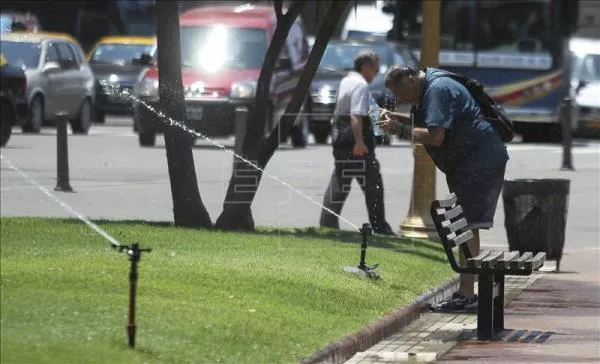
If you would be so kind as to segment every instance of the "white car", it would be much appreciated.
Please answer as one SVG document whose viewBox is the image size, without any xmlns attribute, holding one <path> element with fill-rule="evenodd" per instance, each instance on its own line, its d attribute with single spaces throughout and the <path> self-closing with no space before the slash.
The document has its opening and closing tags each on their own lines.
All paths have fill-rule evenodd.
<svg viewBox="0 0 600 364">
<path fill-rule="evenodd" d="M 578 132 L 593 130 L 600 131 L 600 40 L 580 38 L 572 38 L 569 47 L 572 55 L 571 64 L 571 94 L 574 100 L 573 104 L 574 108 L 573 128 Z"/>
<path fill-rule="evenodd" d="M 53 33 L 43 33 L 15 32 L 13 33 L 3 33 L 0 42 L 2 55 L 6 58 L 8 62 L 23 69 L 27 78 L 26 91 L 28 110 L 28 120 L 22 127 L 25 132 L 39 133 L 42 126 L 46 124 L 51 124 L 57 113 L 66 113 L 70 121 L 73 132 L 80 134 L 87 134 L 92 122 L 92 114 L 95 97 L 94 85 L 95 81 L 92 71 L 78 42 L 69 35 Z"/>
</svg>

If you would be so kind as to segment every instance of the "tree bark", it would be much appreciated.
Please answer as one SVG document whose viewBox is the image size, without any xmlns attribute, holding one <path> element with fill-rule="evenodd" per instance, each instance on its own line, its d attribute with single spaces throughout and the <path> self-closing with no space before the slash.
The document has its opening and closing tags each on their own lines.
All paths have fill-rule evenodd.
<svg viewBox="0 0 600 364">
<path fill-rule="evenodd" d="M 202 201 L 198 188 L 190 137 L 187 133 L 177 126 L 166 125 L 164 129 L 166 152 L 173 203 L 174 222 L 176 226 L 195 227 L 211 227 L 210 217 Z M 160 107 L 164 114 L 176 120 L 186 120 L 184 93 L 181 72 L 181 60 L 178 5 L 176 1 L 156 1 L 157 23 L 157 34 Z"/>
<path fill-rule="evenodd" d="M 277 60 L 284 46 L 290 30 L 300 13 L 304 5 L 303 1 L 293 2 L 284 15 L 282 9 L 282 1 L 275 1 L 274 8 L 277 18 L 277 24 L 266 54 L 257 83 L 256 92 L 253 106 L 249 111 L 248 119 L 246 123 L 246 131 L 242 147 L 242 156 L 247 160 L 256 163 L 264 146 L 264 133 L 266 120 L 271 116 L 267 113 L 271 110 L 269 103 L 270 86 Z M 254 222 L 251 210 L 251 205 L 257 190 L 260 172 L 245 162 L 236 158 L 234 162 L 232 174 L 223 206 L 223 210 L 215 224 L 217 228 L 229 230 L 255 230 Z"/>
<path fill-rule="evenodd" d="M 312 49 L 297 86 L 281 120 L 272 131 L 267 140 L 258 161 L 261 168 L 266 165 L 280 144 L 280 140 L 286 140 L 290 133 L 299 111 L 304 102 L 315 74 L 321 61 L 328 43 L 332 36 L 337 25 L 337 21 L 343 13 L 350 1 L 333 1 L 318 32 Z"/>
<path fill-rule="evenodd" d="M 250 141 L 247 134 L 244 145 L 245 157 L 262 169 L 264 169 L 280 143 L 279 132 L 280 127 L 284 135 L 289 135 L 299 111 L 306 97 L 307 92 L 321 60 L 328 42 L 335 30 L 337 22 L 350 1 L 333 1 L 320 27 L 312 50 L 290 102 L 283 117 L 267 138 L 263 137 Z M 254 224 L 251 207 L 263 174 L 262 172 L 242 161 L 236 160 L 223 211 L 216 223 L 217 228 L 236 230 L 254 230 Z M 259 124 L 255 114 L 254 119 L 249 119 L 248 128 L 259 127 L 264 128 L 264 124 L 257 126 L 252 124 Z M 286 36 L 293 22 L 288 26 L 284 39 L 288 37 Z M 257 136 L 259 130 L 254 130 Z M 277 28 L 281 27 L 278 21 Z M 266 108 L 261 107 L 263 112 Z"/>
</svg>

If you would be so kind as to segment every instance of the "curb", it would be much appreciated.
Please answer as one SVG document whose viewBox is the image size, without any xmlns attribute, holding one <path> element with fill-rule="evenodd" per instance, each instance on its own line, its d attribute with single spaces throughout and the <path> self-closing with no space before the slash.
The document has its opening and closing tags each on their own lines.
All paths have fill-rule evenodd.
<svg viewBox="0 0 600 364">
<path fill-rule="evenodd" d="M 456 276 L 438 287 L 427 291 L 417 298 L 415 302 L 399 307 L 390 313 L 368 325 L 357 332 L 349 335 L 337 342 L 331 343 L 324 348 L 314 353 L 300 362 L 303 364 L 310 364 L 325 363 L 340 364 L 349 359 L 358 352 L 365 351 L 380 341 L 386 338 L 407 326 L 420 316 L 423 311 L 430 305 L 451 297 L 452 294 L 458 290 L 459 276 Z"/>
</svg>

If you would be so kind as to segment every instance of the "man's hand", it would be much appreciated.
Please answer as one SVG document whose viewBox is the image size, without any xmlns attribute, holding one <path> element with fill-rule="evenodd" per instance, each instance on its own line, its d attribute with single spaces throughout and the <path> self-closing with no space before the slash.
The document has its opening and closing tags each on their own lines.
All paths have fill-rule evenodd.
<svg viewBox="0 0 600 364">
<path fill-rule="evenodd" d="M 381 108 L 381 110 L 380 115 L 382 119 L 387 119 L 394 120 L 398 119 L 396 117 L 397 115 L 391 111 L 383 108 Z"/>
<path fill-rule="evenodd" d="M 368 149 L 362 140 L 358 140 L 360 141 L 356 141 L 353 148 L 353 155 L 359 157 L 361 157 L 367 154 L 368 154 Z"/>
<path fill-rule="evenodd" d="M 391 119 L 384 119 L 380 121 L 377 124 L 385 133 L 390 134 L 397 134 L 401 131 L 403 124 L 399 121 Z"/>
</svg>

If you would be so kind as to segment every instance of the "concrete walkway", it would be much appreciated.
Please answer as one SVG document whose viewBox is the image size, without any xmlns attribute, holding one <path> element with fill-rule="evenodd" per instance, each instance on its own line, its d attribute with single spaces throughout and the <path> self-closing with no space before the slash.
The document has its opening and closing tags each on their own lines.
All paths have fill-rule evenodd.
<svg viewBox="0 0 600 364">
<path fill-rule="evenodd" d="M 587 250 L 566 255 L 561 264 L 561 272 L 536 273 L 529 277 L 507 277 L 506 288 L 505 332 L 501 340 L 490 342 L 477 342 L 475 336 L 476 314 L 452 314 L 426 313 L 406 328 L 364 352 L 357 353 L 346 364 L 374 364 L 411 362 L 470 363 L 600 363 L 600 250 Z"/>
</svg>

